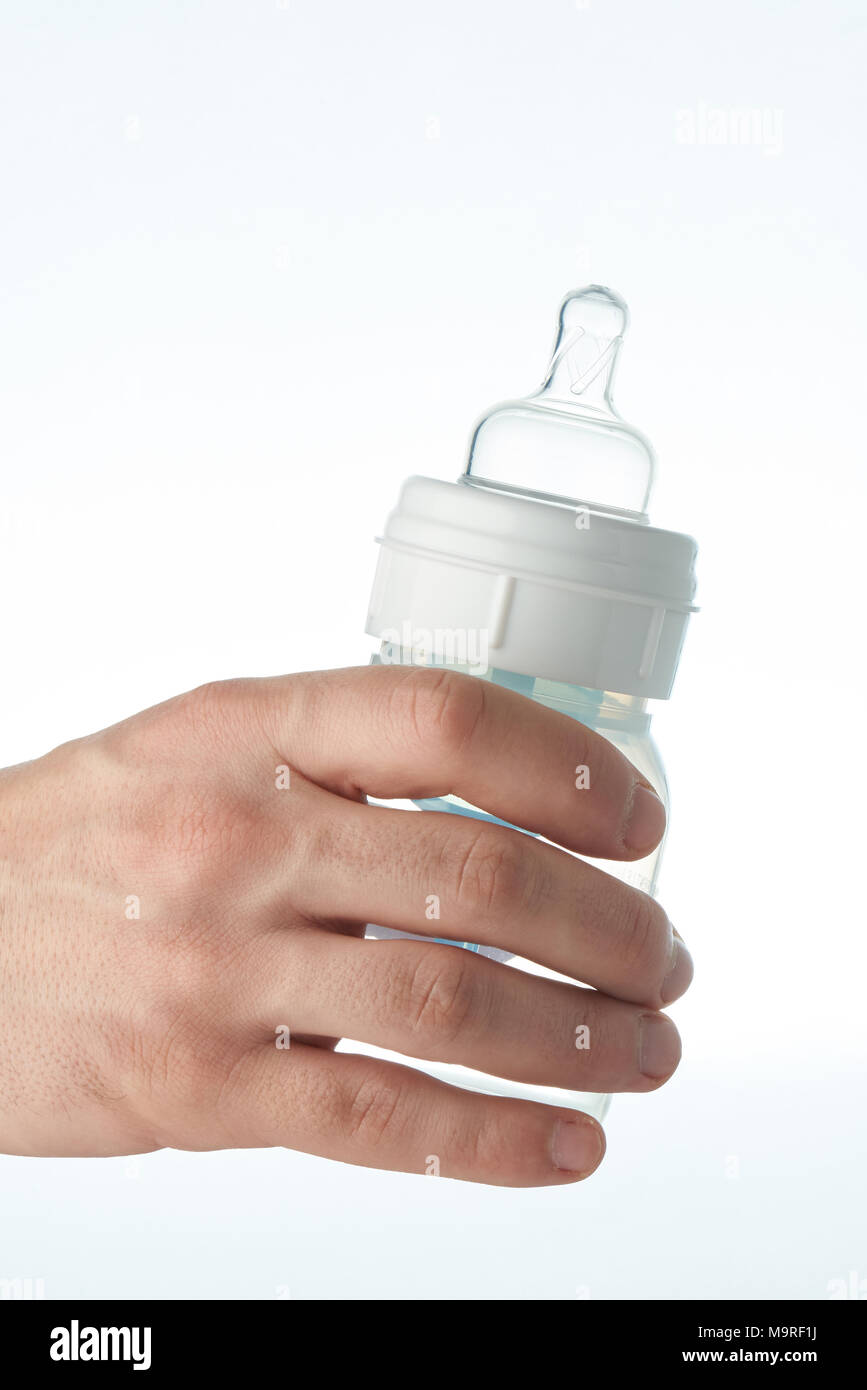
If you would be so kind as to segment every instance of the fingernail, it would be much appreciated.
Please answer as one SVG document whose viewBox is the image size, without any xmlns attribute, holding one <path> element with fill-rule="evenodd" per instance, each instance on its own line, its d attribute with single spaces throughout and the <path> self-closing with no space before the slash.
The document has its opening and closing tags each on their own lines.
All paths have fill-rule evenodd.
<svg viewBox="0 0 867 1390">
<path fill-rule="evenodd" d="M 589 1118 L 556 1121 L 552 1142 L 552 1156 L 554 1165 L 557 1169 L 578 1174 L 590 1174 L 601 1161 L 604 1151 L 604 1137 L 600 1126 Z"/>
<path fill-rule="evenodd" d="M 672 1022 L 661 1014 L 641 1015 L 639 1022 L 639 1065 L 641 1073 L 648 1078 L 659 1080 L 668 1077 L 676 1068 L 681 1058 L 681 1042 L 676 1028 Z"/>
<path fill-rule="evenodd" d="M 672 960 L 671 966 L 662 983 L 660 996 L 664 1005 L 670 1004 L 685 992 L 692 980 L 694 972 L 692 957 L 678 934 L 674 933 Z"/>
<path fill-rule="evenodd" d="M 627 849 L 639 852 L 643 851 L 648 852 L 660 841 L 665 828 L 666 817 L 662 802 L 653 791 L 639 783 L 635 786 L 628 819 L 624 833 L 624 844 Z"/>
</svg>

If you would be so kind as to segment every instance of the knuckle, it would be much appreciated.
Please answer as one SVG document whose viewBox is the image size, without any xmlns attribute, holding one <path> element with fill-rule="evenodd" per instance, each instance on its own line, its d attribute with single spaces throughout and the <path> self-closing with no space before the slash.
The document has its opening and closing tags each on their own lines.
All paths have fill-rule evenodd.
<svg viewBox="0 0 867 1390">
<path fill-rule="evenodd" d="M 174 886 L 207 879 L 222 868 L 252 859 L 263 838 L 264 810 L 249 787 L 242 786 L 235 774 L 235 762 L 227 751 L 225 758 L 213 744 L 203 748 L 183 722 L 170 717 L 167 706 L 132 721 L 127 729 L 119 728 L 108 740 L 109 755 L 119 762 L 112 775 L 121 779 L 120 794 L 116 798 L 116 860 L 137 871 L 145 868 Z M 200 691 L 194 691 L 180 700 L 200 699 Z"/>
<path fill-rule="evenodd" d="M 386 1079 L 379 1071 L 375 1075 L 366 1075 L 351 1091 L 345 1102 L 344 1131 L 351 1142 L 363 1148 L 376 1148 L 391 1138 L 399 1129 L 401 1112 L 404 1098 L 404 1087 L 397 1078 Z"/>
<path fill-rule="evenodd" d="M 626 902 L 621 937 L 621 955 L 627 966 L 647 972 L 658 973 L 666 957 L 670 932 L 667 916 L 659 905 L 646 894 L 638 890 L 633 890 Z"/>
<path fill-rule="evenodd" d="M 168 703 L 167 710 L 181 723 L 208 732 L 224 732 L 237 716 L 239 705 L 250 684 L 241 678 L 207 682 L 177 696 Z"/>
<path fill-rule="evenodd" d="M 537 894 L 536 877 L 531 857 L 512 831 L 499 831 L 492 827 L 486 827 L 473 833 L 457 852 L 452 869 L 454 898 L 460 910 L 471 914 L 480 913 L 512 916 L 517 911 L 531 909 Z"/>
<path fill-rule="evenodd" d="M 226 1050 L 214 1060 L 213 1066 L 209 1068 L 211 1083 L 210 1113 L 217 1120 L 228 1143 L 249 1142 L 251 1123 L 255 1124 L 254 1135 L 260 1146 L 267 1146 L 270 1134 L 280 1130 L 280 1103 L 262 1083 L 255 1084 L 255 1073 L 251 1076 L 249 1064 L 255 1055 L 251 1049 L 243 1050 Z"/>
<path fill-rule="evenodd" d="M 251 679 L 239 678 L 209 682 L 176 696 L 128 721 L 122 737 L 122 748 L 129 754 L 140 754 L 148 762 L 189 765 L 191 756 L 201 765 L 218 756 L 228 764 L 236 757 L 238 748 L 247 748 L 258 721 L 258 683 Z"/>
<path fill-rule="evenodd" d="M 174 1081 L 184 1084 L 187 1078 L 199 1078 L 206 1070 L 221 1063 L 230 1037 L 226 1021 L 229 998 L 224 981 L 232 975 L 238 961 L 223 932 L 185 922 L 178 933 L 162 934 L 138 960 L 136 1000 L 132 1011 L 134 1053 L 140 1060 L 150 1089 L 167 1088 Z"/>
<path fill-rule="evenodd" d="M 477 1010 L 478 993 L 470 968 L 472 963 L 459 947 L 435 946 L 427 949 L 423 948 L 410 978 L 406 1010 L 415 1043 L 423 1048 L 435 1050 L 453 1041 L 463 1032 L 468 1021 Z"/>
<path fill-rule="evenodd" d="M 311 864 L 332 870 L 335 865 L 344 865 L 359 873 L 366 867 L 365 847 L 357 837 L 347 832 L 347 827 L 340 818 L 315 808 L 305 807 L 305 813 L 288 822 L 280 822 L 282 854 L 288 865 L 288 875 L 294 882 L 303 877 Z"/>
<path fill-rule="evenodd" d="M 381 856 L 374 837 L 348 818 L 334 814 L 331 807 L 297 795 L 288 816 L 269 826 L 267 838 L 260 843 L 260 857 L 269 852 L 283 867 L 283 881 L 291 887 L 290 899 L 294 908 L 316 920 L 323 920 L 322 883 L 332 881 L 336 873 L 347 882 L 362 882 L 381 871 Z"/>
<path fill-rule="evenodd" d="M 197 885 L 201 882 L 210 883 L 219 873 L 251 858 L 261 838 L 262 828 L 260 815 L 243 798 L 215 785 L 203 784 L 198 786 L 188 784 L 163 794 L 152 808 L 148 833 L 149 847 L 171 877 Z"/>
<path fill-rule="evenodd" d="M 484 1123 L 476 1125 L 463 1135 L 464 1152 L 463 1158 L 468 1169 L 475 1173 L 503 1173 L 514 1167 L 516 1149 L 514 1129 L 500 1118 L 488 1117 Z"/>
<path fill-rule="evenodd" d="M 123 762 L 137 766 L 148 766 L 183 756 L 192 742 L 198 741 L 203 733 L 221 726 L 228 703 L 225 688 L 232 682 L 211 682 L 175 696 L 120 722 L 105 732 L 105 742 L 112 747 Z"/>
<path fill-rule="evenodd" d="M 396 698 L 403 703 L 404 720 L 418 741 L 427 745 L 434 743 L 444 755 L 453 757 L 465 752 L 484 714 L 487 699 L 483 682 L 448 670 L 430 671 L 416 668 L 406 674 L 397 688 Z"/>
<path fill-rule="evenodd" d="M 178 1003 L 189 1008 L 204 1008 L 213 1016 L 224 1001 L 220 985 L 237 962 L 238 948 L 230 945 L 227 932 L 217 927 L 212 918 L 206 920 L 183 920 L 176 936 L 166 940 L 154 963 L 162 978 L 155 979 L 155 987 L 162 992 L 169 1006 Z"/>
<path fill-rule="evenodd" d="M 199 1114 L 203 1107 L 211 1108 L 211 1099 L 227 1066 L 230 1052 L 229 1039 L 215 1019 L 182 1003 L 166 1003 L 154 1008 L 135 1036 L 134 1047 L 139 1064 L 139 1089 L 146 1114 L 158 1125 L 175 1113 L 189 1117 Z"/>
</svg>

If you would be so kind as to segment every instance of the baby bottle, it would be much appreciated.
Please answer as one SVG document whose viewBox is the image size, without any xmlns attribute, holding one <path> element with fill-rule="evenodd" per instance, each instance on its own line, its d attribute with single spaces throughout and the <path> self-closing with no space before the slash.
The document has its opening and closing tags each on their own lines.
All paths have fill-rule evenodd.
<svg viewBox="0 0 867 1390">
<path fill-rule="evenodd" d="M 655 460 L 649 442 L 617 415 L 612 400 L 612 378 L 628 318 L 624 300 L 607 288 L 592 286 L 569 293 L 561 307 L 553 355 L 542 387 L 527 398 L 500 404 L 483 417 L 472 435 L 465 473 L 454 483 L 418 476 L 407 479 L 382 535 L 366 630 L 381 643 L 374 662 L 444 666 L 506 687 L 575 718 L 614 744 L 652 784 L 668 810 L 668 792 L 663 766 L 650 732 L 649 700 L 669 698 L 694 596 L 696 544 L 690 536 L 649 526 L 647 511 Z M 491 1094 L 510 1095 L 586 1111 L 602 1119 L 609 1097 L 505 1080 L 461 1066 L 412 1060 L 414 1065 L 453 1084 Z M 662 848 L 633 863 L 590 860 L 608 873 L 654 894 Z M 562 980 L 555 972 L 496 948 L 449 942 L 541 976 Z M 493 820 L 482 811 L 452 795 L 401 804 Z M 423 935 L 369 925 L 368 936 Z"/>
</svg>

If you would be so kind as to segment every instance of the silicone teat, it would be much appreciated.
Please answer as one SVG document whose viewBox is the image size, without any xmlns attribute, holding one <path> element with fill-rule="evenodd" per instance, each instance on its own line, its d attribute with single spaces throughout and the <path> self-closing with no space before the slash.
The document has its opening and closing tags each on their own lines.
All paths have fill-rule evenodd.
<svg viewBox="0 0 867 1390">
<path fill-rule="evenodd" d="M 616 293 L 598 285 L 571 292 L 561 305 L 558 336 L 542 388 L 526 398 L 498 405 L 481 420 L 472 437 L 464 481 L 547 501 L 564 503 L 644 519 L 654 474 L 654 456 L 649 442 L 616 414 L 611 395 L 615 363 L 628 321 L 627 305 Z"/>
</svg>

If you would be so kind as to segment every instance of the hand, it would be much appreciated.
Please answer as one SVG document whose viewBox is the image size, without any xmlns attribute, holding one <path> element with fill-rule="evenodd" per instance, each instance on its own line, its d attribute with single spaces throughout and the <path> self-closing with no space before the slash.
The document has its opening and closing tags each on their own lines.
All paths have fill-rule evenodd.
<svg viewBox="0 0 867 1390">
<path fill-rule="evenodd" d="M 580 1112 L 456 1089 L 409 1067 L 332 1050 L 338 1036 L 527 1082 L 579 1090 L 652 1091 L 672 1073 L 681 1055 L 677 1031 L 660 1010 L 688 987 L 692 965 L 660 906 L 647 896 L 550 844 L 475 818 L 374 807 L 364 800 L 457 794 L 488 812 L 592 857 L 635 860 L 656 847 L 665 825 L 662 806 L 626 759 L 581 724 L 480 680 L 434 670 L 383 666 L 207 685 L 0 775 L 0 1150 L 16 1154 L 91 1155 L 281 1145 L 353 1163 L 422 1173 L 428 1154 L 440 1155 L 443 1176 L 514 1186 L 566 1183 L 595 1170 L 605 1149 L 600 1125 Z M 506 948 L 594 988 L 543 978 L 437 941 L 362 939 L 365 922 Z M 575 791 L 574 768 L 591 767 L 591 789 Z M 589 1025 L 591 1047 L 575 1048 L 576 1026 Z M 424 915 L 431 892 L 441 900 L 439 920 Z"/>
</svg>

